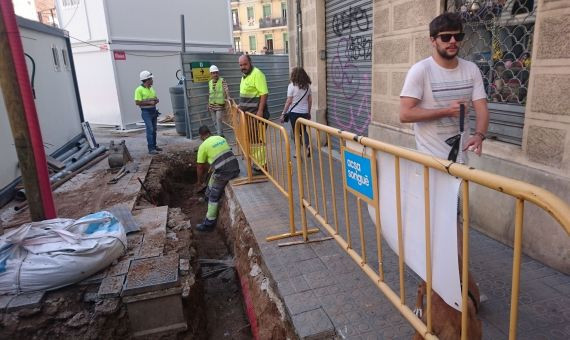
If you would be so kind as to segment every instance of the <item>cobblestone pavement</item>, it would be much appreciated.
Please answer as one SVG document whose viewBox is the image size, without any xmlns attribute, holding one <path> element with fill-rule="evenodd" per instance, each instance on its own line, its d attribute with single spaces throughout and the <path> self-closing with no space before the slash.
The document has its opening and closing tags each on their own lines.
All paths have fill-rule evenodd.
<svg viewBox="0 0 570 340">
<path fill-rule="evenodd" d="M 414 331 L 359 267 L 340 247 L 334 240 L 279 248 L 278 243 L 283 241 L 266 242 L 264 237 L 287 232 L 288 228 L 288 206 L 283 196 L 270 182 L 233 187 L 233 191 L 259 243 L 264 260 L 278 286 L 281 295 L 298 332 L 302 337 L 315 336 L 328 339 L 333 331 L 341 338 L 352 339 L 410 339 Z M 518 331 L 518 339 L 570 339 L 570 277 L 547 267 L 524 255 L 522 260 Z M 512 249 L 471 228 L 470 235 L 471 270 L 482 291 L 489 299 L 481 305 L 480 316 L 483 322 L 483 339 L 506 339 L 508 335 L 512 264 Z M 385 280 L 395 292 L 399 292 L 398 259 L 384 242 L 384 260 Z M 374 227 L 364 206 L 363 213 L 368 263 L 373 267 L 377 267 L 377 259 Z M 335 161 L 333 170 L 337 191 L 335 198 L 339 221 L 339 232 L 346 238 L 343 204 L 341 168 L 340 163 Z M 360 252 L 360 240 L 356 215 L 356 200 L 349 194 L 349 223 L 352 227 L 352 243 L 355 250 Z M 405 281 L 406 304 L 413 309 L 419 278 L 410 270 L 406 270 Z M 329 221 L 333 221 L 330 185 L 327 185 L 326 202 Z M 325 211 L 317 172 L 316 178 L 320 211 Z M 296 226 L 300 228 L 296 191 Z M 310 237 L 315 238 L 327 236 L 325 231 Z M 319 227 L 314 220 L 310 219 L 310 227 Z M 319 160 L 316 152 L 313 156 L 316 165 Z M 314 191 L 310 191 L 314 202 Z"/>
</svg>

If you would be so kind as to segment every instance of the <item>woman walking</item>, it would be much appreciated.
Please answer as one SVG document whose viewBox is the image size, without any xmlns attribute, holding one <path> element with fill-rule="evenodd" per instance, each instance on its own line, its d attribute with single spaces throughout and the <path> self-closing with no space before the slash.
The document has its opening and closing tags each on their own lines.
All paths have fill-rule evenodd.
<svg viewBox="0 0 570 340">
<path fill-rule="evenodd" d="M 287 92 L 287 98 L 281 117 L 281 123 L 290 121 L 292 129 L 292 135 L 294 139 L 295 124 L 298 118 L 311 119 L 312 94 L 310 89 L 311 81 L 305 70 L 301 67 L 294 67 L 291 73 L 290 82 Z M 310 157 L 308 134 L 303 126 L 303 131 L 300 132 L 302 137 L 304 134 L 305 144 L 307 151 L 307 157 Z"/>
</svg>

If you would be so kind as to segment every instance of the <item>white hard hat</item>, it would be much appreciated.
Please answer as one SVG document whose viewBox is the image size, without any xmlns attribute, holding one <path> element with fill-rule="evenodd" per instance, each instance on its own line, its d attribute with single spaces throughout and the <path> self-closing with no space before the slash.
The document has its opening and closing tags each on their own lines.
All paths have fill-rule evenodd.
<svg viewBox="0 0 570 340">
<path fill-rule="evenodd" d="M 140 77 L 139 77 L 141 81 L 148 80 L 146 79 L 153 78 L 153 74 L 150 72 L 146 70 L 145 70 L 140 73 Z"/>
<path fill-rule="evenodd" d="M 212 72 L 219 72 L 219 70 L 217 66 L 213 65 L 211 65 L 209 71 Z"/>
</svg>

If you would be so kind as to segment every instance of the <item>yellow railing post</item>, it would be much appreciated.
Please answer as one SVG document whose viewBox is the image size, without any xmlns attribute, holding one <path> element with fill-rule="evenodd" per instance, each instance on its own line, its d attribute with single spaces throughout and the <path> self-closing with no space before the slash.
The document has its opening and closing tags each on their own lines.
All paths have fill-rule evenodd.
<svg viewBox="0 0 570 340">
<path fill-rule="evenodd" d="M 516 202 L 515 215 L 515 231 L 513 248 L 514 252 L 513 257 L 513 265 L 512 286 L 510 315 L 509 336 L 509 340 L 516 340 L 518 312 L 518 304 L 520 280 L 520 271 L 522 247 L 523 224 L 524 202 L 520 197 Z"/>
<path fill-rule="evenodd" d="M 468 330 L 469 326 L 468 309 L 468 288 L 469 272 L 468 268 L 469 262 L 469 182 L 465 179 L 462 183 L 462 217 L 463 221 L 462 230 L 462 283 L 462 320 L 461 327 L 462 331 L 461 336 L 462 340 L 467 340 L 469 337 Z"/>
<path fill-rule="evenodd" d="M 431 239 L 431 218 L 430 187 L 429 167 L 424 166 L 424 209 L 426 252 L 426 272 L 427 316 L 427 332 L 432 333 L 432 282 Z"/>
<path fill-rule="evenodd" d="M 295 146 L 296 154 L 298 191 L 300 206 L 301 221 L 302 233 L 304 241 L 308 241 L 308 230 L 306 214 L 305 206 L 304 201 L 304 187 L 302 178 L 303 172 L 301 149 L 302 148 L 301 141 L 299 136 L 301 132 L 300 125 L 302 124 L 296 123 L 293 130 L 294 130 Z"/>
</svg>

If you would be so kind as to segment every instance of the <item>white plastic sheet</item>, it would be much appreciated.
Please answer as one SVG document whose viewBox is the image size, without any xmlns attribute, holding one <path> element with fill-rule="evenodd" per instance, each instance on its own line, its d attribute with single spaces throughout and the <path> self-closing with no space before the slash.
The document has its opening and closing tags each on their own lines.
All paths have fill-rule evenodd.
<svg viewBox="0 0 570 340">
<path fill-rule="evenodd" d="M 127 247 L 127 240 L 125 230 L 119 221 L 110 212 L 100 211 L 77 220 L 69 219 L 55 219 L 25 224 L 18 228 L 7 233 L 0 238 L 0 295 L 7 294 L 17 294 L 27 292 L 57 289 L 80 281 L 107 267 L 124 253 Z"/>
<path fill-rule="evenodd" d="M 446 303 L 461 312 L 461 287 L 459 273 L 457 235 L 457 204 L 460 179 L 438 171 L 429 169 L 431 233 L 432 281 L 432 289 L 439 294 Z M 400 178 L 401 200 L 404 246 L 404 258 L 406 265 L 424 280 L 426 279 L 425 215 L 424 202 L 423 165 L 400 158 Z M 377 152 L 377 159 L 379 199 L 382 230 L 382 236 L 392 250 L 398 255 L 398 233 L 396 197 L 395 157 L 387 153 Z M 363 152 L 362 145 L 350 141 L 346 144 L 350 149 Z M 371 220 L 375 221 L 375 207 L 368 204 L 368 209 Z M 369 155 L 372 151 L 368 149 L 364 152 Z"/>
</svg>

